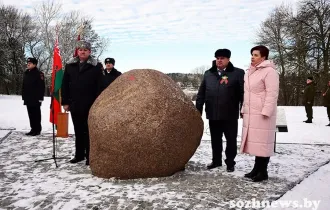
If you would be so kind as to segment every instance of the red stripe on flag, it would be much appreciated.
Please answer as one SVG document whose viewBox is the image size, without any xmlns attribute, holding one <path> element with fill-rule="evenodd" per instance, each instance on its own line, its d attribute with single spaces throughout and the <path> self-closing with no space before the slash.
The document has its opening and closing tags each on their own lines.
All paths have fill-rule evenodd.
<svg viewBox="0 0 330 210">
<path fill-rule="evenodd" d="M 52 99 L 50 113 L 50 122 L 54 124 L 57 124 L 57 119 L 58 113 L 62 112 L 61 108 L 60 99 L 60 91 L 63 77 L 62 62 L 57 38 L 55 43 L 54 50 L 53 61 L 52 72 L 51 89 Z M 53 114 L 53 110 L 54 112 L 54 117 Z"/>
<path fill-rule="evenodd" d="M 59 102 L 54 98 L 54 104 L 52 104 L 52 108 L 51 110 L 50 108 L 50 122 L 57 125 L 58 113 L 62 112 L 61 111 L 61 106 Z M 54 119 L 53 116 L 52 109 L 53 109 L 54 109 Z"/>
</svg>

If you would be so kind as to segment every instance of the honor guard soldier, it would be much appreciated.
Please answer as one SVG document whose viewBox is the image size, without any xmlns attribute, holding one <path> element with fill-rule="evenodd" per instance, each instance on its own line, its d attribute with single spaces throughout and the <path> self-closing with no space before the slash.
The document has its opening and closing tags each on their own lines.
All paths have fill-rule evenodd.
<svg viewBox="0 0 330 210">
<path fill-rule="evenodd" d="M 42 129 L 41 122 L 41 105 L 44 98 L 45 87 L 44 74 L 36 67 L 38 62 L 36 58 L 27 58 L 27 69 L 24 73 L 23 78 L 22 95 L 22 99 L 27 108 L 30 124 L 31 130 L 26 135 L 34 136 L 39 135 Z"/>
<path fill-rule="evenodd" d="M 315 95 L 316 95 L 315 84 L 313 80 L 313 77 L 308 77 L 306 83 L 307 83 L 303 93 L 303 104 L 305 107 L 306 114 L 307 116 L 307 120 L 303 121 L 306 123 L 312 123 L 313 115 L 313 107 Z"/>
<path fill-rule="evenodd" d="M 323 98 L 324 107 L 326 107 L 327 111 L 328 118 L 329 120 L 329 124 L 326 126 L 330 126 L 330 81 L 329 79 L 327 86 L 325 90 L 322 94 Z"/>
<path fill-rule="evenodd" d="M 104 71 L 104 80 L 103 89 L 107 88 L 114 80 L 122 74 L 122 73 L 115 68 L 114 69 L 115 63 L 115 59 L 113 58 L 106 58 L 104 62 L 105 62 L 106 69 Z"/>
</svg>

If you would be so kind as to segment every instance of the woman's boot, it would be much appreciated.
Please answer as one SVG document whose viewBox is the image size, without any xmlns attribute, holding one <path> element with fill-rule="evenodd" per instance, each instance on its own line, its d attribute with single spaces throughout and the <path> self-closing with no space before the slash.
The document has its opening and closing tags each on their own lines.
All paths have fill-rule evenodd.
<svg viewBox="0 0 330 210">
<path fill-rule="evenodd" d="M 268 174 L 267 169 L 270 157 L 260 157 L 260 164 L 258 172 L 256 176 L 252 178 L 253 182 L 260 182 L 264 180 L 267 180 L 268 178 Z"/>
<path fill-rule="evenodd" d="M 256 176 L 258 172 L 259 162 L 259 157 L 256 156 L 255 159 L 254 167 L 253 167 L 252 171 L 244 175 L 244 177 L 248 178 L 252 178 Z"/>
</svg>

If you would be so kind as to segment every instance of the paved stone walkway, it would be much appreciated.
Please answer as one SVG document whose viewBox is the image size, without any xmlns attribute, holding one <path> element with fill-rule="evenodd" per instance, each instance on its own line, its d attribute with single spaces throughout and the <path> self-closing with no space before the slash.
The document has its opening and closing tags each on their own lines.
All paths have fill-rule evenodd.
<svg viewBox="0 0 330 210">
<path fill-rule="evenodd" d="M 290 145 L 282 144 L 277 146 L 277 155 L 271 158 L 269 169 L 270 180 L 260 183 L 253 183 L 247 179 L 243 178 L 243 174 L 249 171 L 252 167 L 254 158 L 246 155 L 238 154 L 236 170 L 234 173 L 227 173 L 224 167 L 209 171 L 205 169 L 211 158 L 210 141 L 203 141 L 195 154 L 188 163 L 185 171 L 180 172 L 170 177 L 129 180 L 103 179 L 92 176 L 89 167 L 85 166 L 83 162 L 76 164 L 67 163 L 68 159 L 58 159 L 58 169 L 52 160 L 40 162 L 35 162 L 35 160 L 52 157 L 52 134 L 43 134 L 38 137 L 25 137 L 22 133 L 14 131 L 0 143 L 0 209 L 75 209 L 79 210 L 90 209 L 202 209 L 230 209 L 229 201 L 250 200 L 254 198 L 261 200 L 276 200 L 295 185 L 328 161 L 330 157 L 330 146 L 310 145 Z M 59 139 L 57 149 L 59 157 L 70 158 L 74 148 L 73 138 Z"/>
</svg>

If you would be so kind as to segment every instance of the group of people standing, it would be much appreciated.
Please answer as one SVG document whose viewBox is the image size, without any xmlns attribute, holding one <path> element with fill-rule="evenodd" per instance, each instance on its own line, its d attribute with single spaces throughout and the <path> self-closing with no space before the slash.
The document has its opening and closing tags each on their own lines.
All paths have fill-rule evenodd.
<svg viewBox="0 0 330 210">
<path fill-rule="evenodd" d="M 312 123 L 313 121 L 313 111 L 314 99 L 316 95 L 316 90 L 314 81 L 313 77 L 308 77 L 306 82 L 306 86 L 304 90 L 303 91 L 303 104 L 305 107 L 306 114 L 307 116 L 307 120 L 303 121 L 306 123 Z M 326 106 L 329 123 L 325 126 L 330 126 L 330 90 L 329 91 L 330 85 L 330 81 L 329 79 L 327 86 L 323 92 L 322 90 L 322 94 L 323 104 L 325 108 Z"/>
<path fill-rule="evenodd" d="M 227 49 L 220 49 L 215 52 L 215 64 L 205 74 L 197 94 L 196 107 L 202 115 L 204 103 L 205 107 L 206 117 L 209 121 L 211 137 L 212 153 L 212 162 L 206 168 L 211 169 L 222 166 L 223 133 L 226 139 L 225 162 L 228 172 L 233 172 L 235 169 L 235 158 L 237 154 L 237 145 L 238 119 L 243 117 L 243 126 L 240 152 L 247 153 L 256 156 L 254 168 L 244 176 L 256 182 L 262 181 L 268 179 L 268 175 L 267 168 L 270 158 L 274 153 L 275 132 L 276 126 L 277 103 L 279 91 L 279 76 L 272 61 L 268 60 L 269 51 L 267 47 L 260 45 L 251 49 L 251 64 L 247 72 L 234 66 L 230 61 L 231 51 Z"/>
<path fill-rule="evenodd" d="M 100 93 L 112 83 L 115 79 L 121 75 L 121 72 L 114 68 L 115 64 L 115 58 L 106 58 L 104 62 L 105 66 L 104 70 L 103 65 L 91 56 L 91 44 L 83 40 L 78 42 L 78 56 L 71 59 L 66 63 L 62 82 L 61 93 L 61 104 L 65 111 L 70 111 L 75 133 L 75 157 L 69 161 L 72 163 L 76 163 L 86 159 L 86 165 L 89 165 L 89 141 L 88 118 L 89 110 Z M 28 58 L 27 63 L 27 69 L 24 74 L 23 81 L 22 98 L 27 108 L 29 116 L 31 129 L 32 130 L 25 135 L 35 136 L 40 134 L 41 130 L 41 112 L 40 107 L 43 100 L 45 88 L 44 75 L 36 66 L 38 62 L 35 58 Z"/>
<path fill-rule="evenodd" d="M 267 169 L 270 158 L 274 153 L 275 132 L 276 126 L 277 103 L 279 91 L 279 76 L 272 61 L 268 60 L 269 50 L 266 46 L 259 45 L 251 49 L 251 64 L 247 72 L 234 66 L 230 60 L 231 56 L 231 51 L 227 49 L 220 49 L 215 52 L 215 60 L 212 67 L 204 73 L 203 79 L 198 91 L 196 102 L 196 107 L 202 115 L 204 104 L 211 134 L 212 156 L 212 163 L 206 167 L 210 169 L 222 166 L 222 154 L 223 148 L 222 135 L 226 137 L 225 162 L 228 172 L 233 172 L 235 169 L 237 150 L 238 118 L 243 118 L 243 126 L 240 152 L 256 156 L 253 169 L 244 176 L 256 182 L 268 179 Z M 105 67 L 91 56 L 91 44 L 82 40 L 78 43 L 78 55 L 67 62 L 62 82 L 61 97 L 61 104 L 66 112 L 70 110 L 75 132 L 75 156 L 69 162 L 74 163 L 80 162 L 86 159 L 86 165 L 89 165 L 89 141 L 88 118 L 89 109 L 101 92 L 117 78 L 122 74 L 115 67 L 115 61 L 112 57 L 104 60 Z M 27 69 L 24 74 L 23 81 L 22 98 L 27 108 L 30 121 L 31 131 L 26 134 L 32 136 L 39 135 L 41 131 L 41 114 L 40 107 L 43 100 L 45 88 L 44 75 L 36 66 L 38 62 L 35 58 L 27 58 Z M 330 80 L 327 88 L 323 95 L 327 102 L 328 116 L 330 121 Z M 306 111 L 310 109 L 313 102 L 308 95 L 310 90 L 306 89 Z M 309 77 L 308 84 L 310 84 L 312 79 Z"/>
<path fill-rule="evenodd" d="M 267 170 L 270 159 L 274 154 L 277 108 L 277 104 L 279 93 L 279 76 L 276 70 L 274 63 L 268 59 L 269 53 L 269 49 L 262 45 L 253 47 L 250 51 L 251 57 L 251 64 L 247 71 L 234 67 L 230 60 L 231 54 L 230 50 L 226 49 L 220 49 L 216 51 L 214 56 L 217 59 L 212 62 L 212 67 L 204 73 L 203 79 L 197 94 L 196 107 L 202 115 L 204 104 L 205 106 L 206 117 L 209 121 L 209 126 L 211 135 L 212 157 L 212 162 L 206 168 L 211 169 L 222 166 L 223 138 L 223 134 L 226 139 L 226 147 L 225 152 L 226 158 L 224 161 L 227 167 L 227 172 L 233 172 L 235 169 L 235 158 L 237 154 L 237 145 L 238 119 L 243 117 L 243 126 L 241 138 L 240 152 L 249 154 L 255 156 L 255 161 L 252 170 L 244 176 L 255 182 L 259 182 L 268 179 L 268 172 Z M 303 93 L 303 104 L 306 108 L 307 118 L 306 123 L 312 123 L 313 115 L 312 107 L 314 103 L 315 87 L 312 76 L 307 78 L 307 85 Z M 330 122 L 330 80 L 326 89 L 322 94 Z"/>
</svg>

